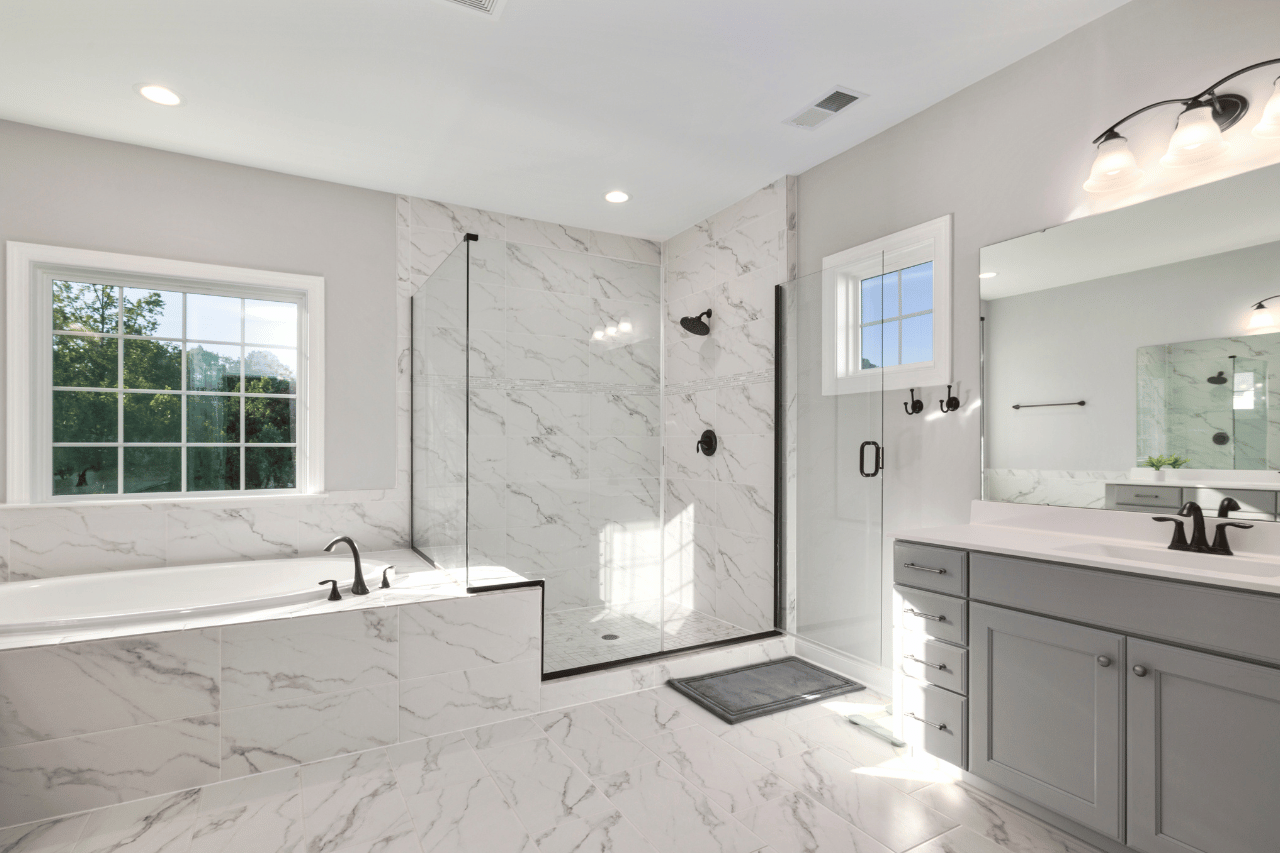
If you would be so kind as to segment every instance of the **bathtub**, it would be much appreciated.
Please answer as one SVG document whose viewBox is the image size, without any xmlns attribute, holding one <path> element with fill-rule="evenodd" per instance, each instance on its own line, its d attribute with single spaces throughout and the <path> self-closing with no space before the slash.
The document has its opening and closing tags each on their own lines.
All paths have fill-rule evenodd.
<svg viewBox="0 0 1280 853">
<path fill-rule="evenodd" d="M 119 628 L 219 617 L 234 618 L 238 615 L 327 601 L 329 587 L 319 585 L 327 579 L 337 579 L 343 595 L 348 595 L 353 579 L 353 562 L 350 556 L 298 558 L 108 572 L 0 584 L 0 636 L 63 634 L 101 628 Z M 375 592 L 388 563 L 362 559 L 365 580 Z M 412 585 L 415 581 L 403 578 L 394 587 Z"/>
</svg>

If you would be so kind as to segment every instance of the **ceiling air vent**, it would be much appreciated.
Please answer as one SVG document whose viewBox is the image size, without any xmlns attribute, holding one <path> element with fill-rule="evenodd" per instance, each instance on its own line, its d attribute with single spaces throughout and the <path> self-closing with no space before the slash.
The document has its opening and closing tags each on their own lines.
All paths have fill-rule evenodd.
<svg viewBox="0 0 1280 853">
<path fill-rule="evenodd" d="M 837 113 L 865 96 L 852 90 L 837 88 L 819 100 L 796 115 L 786 120 L 787 124 L 807 129 L 812 129 L 817 127 Z"/>
<path fill-rule="evenodd" d="M 505 0 L 444 0 L 444 1 L 483 13 L 491 16 L 496 17 L 501 13 Z"/>
</svg>

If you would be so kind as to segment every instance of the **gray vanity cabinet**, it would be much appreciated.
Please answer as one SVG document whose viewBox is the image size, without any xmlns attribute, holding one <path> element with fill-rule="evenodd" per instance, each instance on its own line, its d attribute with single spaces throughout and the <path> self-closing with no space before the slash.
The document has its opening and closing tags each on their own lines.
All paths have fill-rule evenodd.
<svg viewBox="0 0 1280 853">
<path fill-rule="evenodd" d="M 1280 848 L 1280 670 L 1142 640 L 1129 640 L 1127 676 L 1128 720 L 1128 845 L 1146 853 L 1256 853 Z"/>
<path fill-rule="evenodd" d="M 970 604 L 970 723 L 969 770 L 1117 840 L 1123 827 L 1123 706 L 1125 638 L 1118 634 L 1015 611 L 974 603 Z"/>
</svg>

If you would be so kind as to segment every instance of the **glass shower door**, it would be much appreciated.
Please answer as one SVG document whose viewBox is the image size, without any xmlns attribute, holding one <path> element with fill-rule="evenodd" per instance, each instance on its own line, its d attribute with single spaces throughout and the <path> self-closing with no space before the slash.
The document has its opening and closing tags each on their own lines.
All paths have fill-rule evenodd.
<svg viewBox="0 0 1280 853">
<path fill-rule="evenodd" d="M 801 639 L 849 657 L 880 665 L 886 630 L 884 617 L 889 586 L 885 581 L 883 531 L 884 470 L 885 466 L 883 368 L 899 355 L 901 334 L 896 284 L 864 266 L 859 270 L 828 270 L 786 284 L 781 379 L 785 383 L 782 449 L 784 460 L 784 564 L 787 573 L 786 626 Z M 857 389 L 836 393 L 837 376 L 856 377 Z"/>
</svg>

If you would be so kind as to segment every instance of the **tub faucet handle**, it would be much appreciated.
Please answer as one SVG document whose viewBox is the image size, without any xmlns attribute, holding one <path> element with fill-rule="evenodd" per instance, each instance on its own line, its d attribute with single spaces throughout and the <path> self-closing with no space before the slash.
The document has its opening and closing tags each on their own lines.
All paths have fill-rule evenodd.
<svg viewBox="0 0 1280 853">
<path fill-rule="evenodd" d="M 328 597 L 328 601 L 337 601 L 343 599 L 338 589 L 338 581 L 334 580 L 323 580 L 318 583 L 318 585 L 323 586 L 328 583 L 332 585 L 330 593 Z"/>
<path fill-rule="evenodd" d="M 391 584 L 388 578 L 388 573 L 395 568 L 393 565 L 386 568 L 382 571 L 382 578 L 380 588 L 385 589 L 390 588 Z"/>
</svg>

